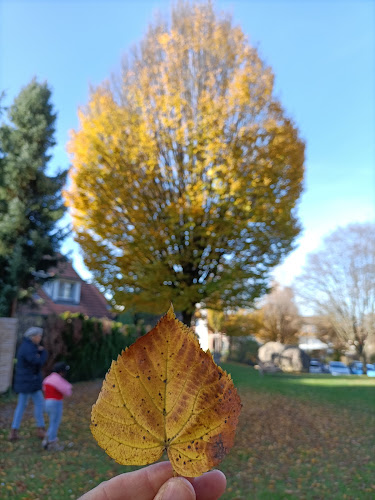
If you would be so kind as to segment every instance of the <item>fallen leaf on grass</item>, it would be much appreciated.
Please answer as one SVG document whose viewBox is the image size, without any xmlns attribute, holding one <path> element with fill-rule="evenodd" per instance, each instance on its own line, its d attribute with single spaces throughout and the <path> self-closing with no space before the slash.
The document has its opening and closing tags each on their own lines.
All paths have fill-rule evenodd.
<svg viewBox="0 0 375 500">
<path fill-rule="evenodd" d="M 166 449 L 174 471 L 178 474 L 191 477 L 197 476 L 217 465 L 233 446 L 235 431 L 241 407 L 240 399 L 229 375 L 216 365 L 210 353 L 202 350 L 196 337 L 190 329 L 176 319 L 172 307 L 155 328 L 124 351 L 112 365 L 105 379 L 97 401 L 92 410 L 91 431 L 100 446 L 119 463 L 129 465 L 144 465 L 157 461 Z"/>
</svg>

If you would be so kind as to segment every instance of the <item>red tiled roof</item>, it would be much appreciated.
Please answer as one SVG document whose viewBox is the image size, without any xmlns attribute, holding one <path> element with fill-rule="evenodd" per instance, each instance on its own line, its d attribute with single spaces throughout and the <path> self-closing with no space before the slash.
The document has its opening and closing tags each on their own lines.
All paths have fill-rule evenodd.
<svg viewBox="0 0 375 500">
<path fill-rule="evenodd" d="M 82 279 L 74 269 L 71 262 L 67 261 L 63 262 L 59 262 L 56 269 L 56 267 L 51 268 L 47 271 L 50 276 L 55 276 L 55 274 L 57 278 L 62 277 L 62 278 L 71 279 L 78 281 L 82 281 Z"/>
<path fill-rule="evenodd" d="M 61 278 L 70 280 L 79 281 L 81 285 L 80 303 L 76 304 L 57 302 L 53 301 L 41 287 L 36 292 L 40 300 L 36 299 L 33 306 L 22 306 L 22 314 L 38 314 L 43 315 L 56 314 L 60 314 L 64 312 L 81 313 L 90 317 L 102 318 L 103 317 L 111 318 L 113 317 L 107 307 L 107 301 L 101 292 L 97 289 L 95 285 L 87 283 L 81 279 L 74 269 L 70 262 L 66 262 L 59 265 L 57 275 L 57 279 Z M 51 271 L 56 275 L 56 269 Z"/>
</svg>

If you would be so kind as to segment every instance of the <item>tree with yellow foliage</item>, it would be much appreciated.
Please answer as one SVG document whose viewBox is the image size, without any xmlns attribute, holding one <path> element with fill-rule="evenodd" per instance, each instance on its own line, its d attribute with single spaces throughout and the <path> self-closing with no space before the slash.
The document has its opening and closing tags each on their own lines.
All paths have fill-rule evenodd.
<svg viewBox="0 0 375 500">
<path fill-rule="evenodd" d="M 171 300 L 188 325 L 197 303 L 217 309 L 247 306 L 266 289 L 269 271 L 290 251 L 300 230 L 295 209 L 302 188 L 304 153 L 304 145 L 292 120 L 287 117 L 273 90 L 273 74 L 250 45 L 240 27 L 233 26 L 228 16 L 216 14 L 212 4 L 181 2 L 172 8 L 170 22 L 158 21 L 151 25 L 140 44 L 131 52 L 123 66 L 121 78 L 104 84 L 93 90 L 88 105 L 79 112 L 80 128 L 71 135 L 70 150 L 72 154 L 71 186 L 65 197 L 71 209 L 76 238 L 83 250 L 85 261 L 97 282 L 112 295 L 114 304 L 134 307 L 139 310 L 158 313 L 166 310 Z"/>
<path fill-rule="evenodd" d="M 285 344 L 293 344 L 297 342 L 298 336 L 302 325 L 301 320 L 296 303 L 295 304 L 293 290 L 289 287 L 282 287 L 275 282 L 270 293 L 263 299 L 263 303 L 259 309 L 253 311 L 249 316 L 249 321 L 252 326 L 252 333 L 260 340 L 264 342 L 276 341 Z"/>
<path fill-rule="evenodd" d="M 224 318 L 224 312 L 222 311 L 215 310 L 211 309 L 207 309 L 207 324 L 209 329 L 214 333 L 220 333 L 223 324 Z"/>
</svg>

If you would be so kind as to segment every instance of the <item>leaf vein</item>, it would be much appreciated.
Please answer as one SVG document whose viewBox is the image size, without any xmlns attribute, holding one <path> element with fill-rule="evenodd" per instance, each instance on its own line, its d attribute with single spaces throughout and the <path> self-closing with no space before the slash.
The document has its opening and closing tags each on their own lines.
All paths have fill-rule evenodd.
<svg viewBox="0 0 375 500">
<path fill-rule="evenodd" d="M 111 440 L 115 441 L 121 444 L 129 447 L 133 449 L 142 450 L 159 448 L 163 447 L 163 444 L 162 443 L 158 445 L 149 447 L 141 447 L 132 445 L 125 442 L 121 441 L 112 435 L 106 433 L 101 430 L 98 431 L 98 432 Z"/>
<path fill-rule="evenodd" d="M 148 432 L 153 437 L 158 441 L 160 440 L 160 438 L 156 436 L 148 429 L 142 425 L 138 422 L 135 416 L 130 410 L 127 406 L 123 394 L 121 390 L 121 386 L 119 383 L 119 381 L 117 375 L 116 370 L 114 370 L 116 381 L 118 385 L 123 402 L 125 406 L 125 407 L 132 416 L 134 420 L 141 429 L 143 429 Z"/>
<path fill-rule="evenodd" d="M 196 438 L 194 438 L 194 442 L 195 441 L 206 436 L 217 429 L 222 426 L 222 423 L 220 423 L 220 424 L 213 428 Z M 189 439 L 185 441 L 175 441 L 174 440 L 173 445 L 177 446 L 182 444 L 189 443 L 192 441 L 192 438 Z M 175 439 L 175 438 L 178 434 L 177 433 L 173 439 Z"/>
</svg>

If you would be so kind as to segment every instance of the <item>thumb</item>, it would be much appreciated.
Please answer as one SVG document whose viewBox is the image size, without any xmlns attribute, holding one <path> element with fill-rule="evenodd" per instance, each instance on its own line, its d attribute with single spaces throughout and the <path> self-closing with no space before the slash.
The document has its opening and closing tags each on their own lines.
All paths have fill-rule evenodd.
<svg viewBox="0 0 375 500">
<path fill-rule="evenodd" d="M 193 487 L 190 482 L 185 479 L 181 477 L 174 477 L 165 482 L 153 500 L 196 500 L 196 495 Z"/>
</svg>

